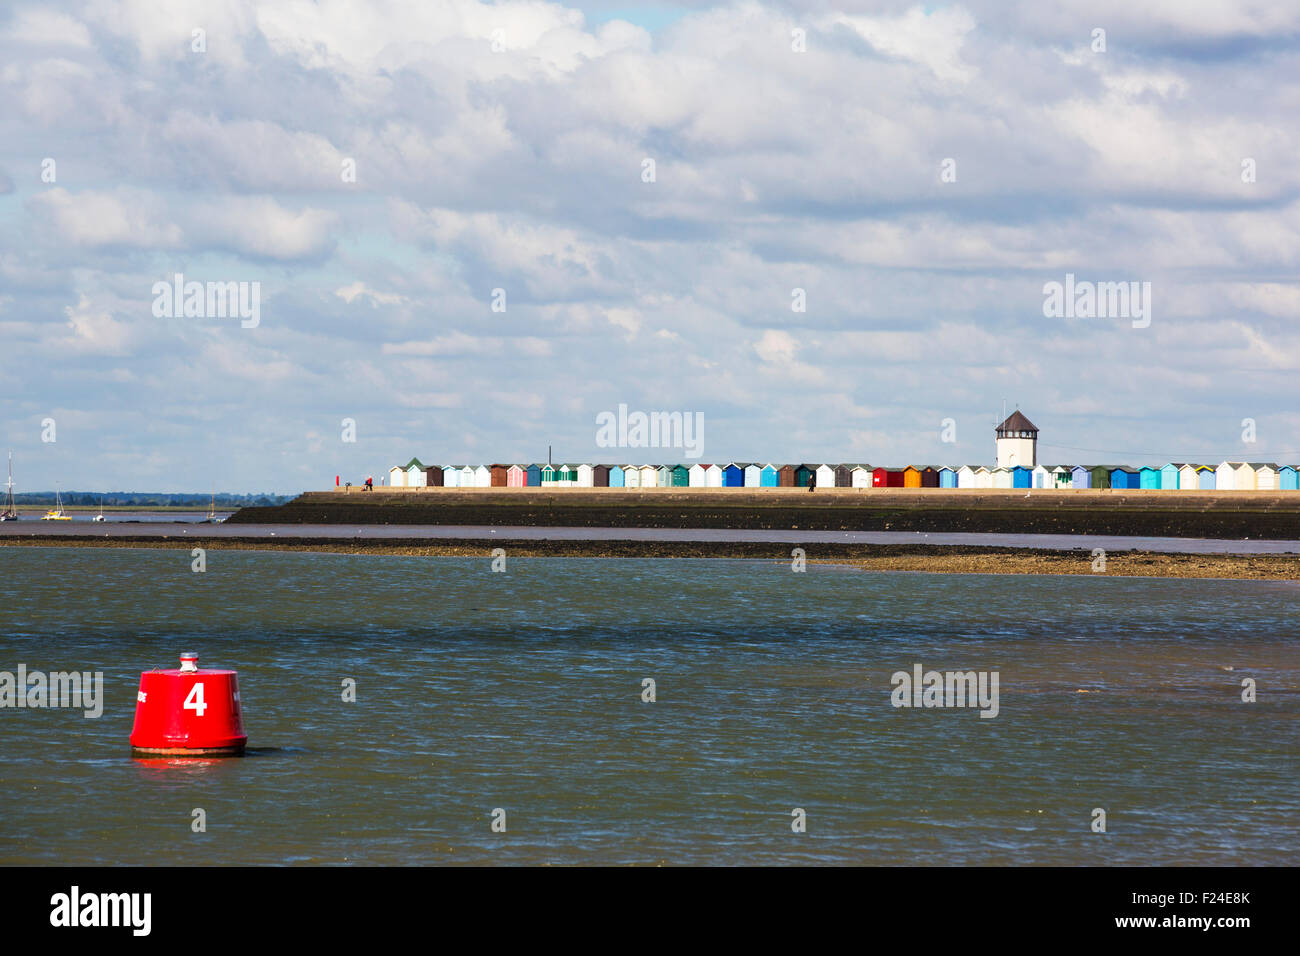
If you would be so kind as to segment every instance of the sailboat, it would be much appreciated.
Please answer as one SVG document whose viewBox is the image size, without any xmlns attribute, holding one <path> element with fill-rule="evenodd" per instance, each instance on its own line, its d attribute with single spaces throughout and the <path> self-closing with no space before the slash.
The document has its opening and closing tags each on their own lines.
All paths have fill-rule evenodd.
<svg viewBox="0 0 1300 956">
<path fill-rule="evenodd" d="M 216 518 L 215 511 L 215 496 L 214 492 L 211 498 L 210 509 L 207 515 L 200 523 L 219 523 L 219 519 Z"/>
<path fill-rule="evenodd" d="M 65 514 L 62 507 L 60 494 L 56 486 L 56 503 L 55 508 L 47 512 L 40 520 L 72 520 L 69 516 Z"/>
<path fill-rule="evenodd" d="M 106 520 L 103 514 L 103 510 L 102 497 L 101 498 L 99 513 L 92 520 L 95 522 L 103 522 Z"/>
<path fill-rule="evenodd" d="M 13 493 L 12 468 L 12 454 L 10 451 L 9 456 L 9 471 L 4 509 L 0 514 L 0 521 L 14 521 L 18 519 Z"/>
</svg>

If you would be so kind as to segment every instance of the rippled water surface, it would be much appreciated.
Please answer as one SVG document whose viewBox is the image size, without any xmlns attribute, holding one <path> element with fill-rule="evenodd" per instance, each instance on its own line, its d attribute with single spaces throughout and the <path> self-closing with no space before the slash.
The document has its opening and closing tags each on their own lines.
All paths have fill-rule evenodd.
<svg viewBox="0 0 1300 956">
<path fill-rule="evenodd" d="M 0 548 L 0 670 L 102 670 L 107 704 L 99 720 L 71 710 L 0 709 L 0 863 L 1128 863 L 1291 864 L 1300 845 L 1300 650 L 1296 584 L 1281 582 L 894 574 L 818 566 L 796 575 L 787 564 L 713 560 L 509 559 L 507 573 L 491 573 L 489 560 L 208 551 L 206 573 L 193 573 L 187 551 Z M 205 664 L 238 669 L 252 754 L 240 760 L 158 764 L 132 760 L 127 743 L 140 673 L 193 648 Z M 997 670 L 1001 713 L 983 720 L 974 709 L 894 709 L 890 675 L 918 664 L 933 670 Z M 1089 831 L 1095 807 L 1107 810 L 1108 833 Z M 807 833 L 791 832 L 791 809 L 807 810 Z M 1257 682 L 1258 703 L 1241 702 L 1243 678 Z M 493 808 L 506 810 L 507 833 L 490 831 Z M 340 700 L 343 679 L 356 679 L 357 703 Z M 207 833 L 191 832 L 191 812 L 206 810 Z M 656 681 L 657 702 L 641 701 L 643 677 Z"/>
</svg>

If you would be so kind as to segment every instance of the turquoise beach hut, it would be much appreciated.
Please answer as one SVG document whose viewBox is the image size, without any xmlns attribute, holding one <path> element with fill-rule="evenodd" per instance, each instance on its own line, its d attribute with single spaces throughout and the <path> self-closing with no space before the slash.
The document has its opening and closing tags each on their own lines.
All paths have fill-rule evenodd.
<svg viewBox="0 0 1300 956">
<path fill-rule="evenodd" d="M 625 487 L 625 476 L 624 467 L 619 465 L 611 465 L 609 471 L 609 487 L 616 487 L 621 488 Z"/>
<path fill-rule="evenodd" d="M 1295 466 L 1283 466 L 1279 467 L 1278 482 L 1279 490 L 1300 490 L 1300 473 Z"/>
<path fill-rule="evenodd" d="M 1139 483 L 1138 487 L 1142 489 L 1157 490 L 1161 487 L 1161 469 L 1149 466 L 1143 466 L 1139 472 Z"/>
<path fill-rule="evenodd" d="M 768 464 L 762 467 L 760 478 L 760 487 L 779 487 L 779 469 L 773 464 Z"/>
<path fill-rule="evenodd" d="M 1160 480 L 1159 487 L 1164 490 L 1177 490 L 1180 486 L 1179 474 L 1180 475 L 1181 464 L 1175 463 L 1168 463 L 1160 469 Z"/>
</svg>

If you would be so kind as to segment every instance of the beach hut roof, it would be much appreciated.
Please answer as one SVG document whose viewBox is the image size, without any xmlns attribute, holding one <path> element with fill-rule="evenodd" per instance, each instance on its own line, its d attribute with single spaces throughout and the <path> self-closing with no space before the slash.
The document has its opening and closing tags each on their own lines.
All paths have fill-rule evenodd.
<svg viewBox="0 0 1300 956">
<path fill-rule="evenodd" d="M 404 467 L 408 470 L 413 467 L 423 469 L 426 467 L 420 462 L 418 458 L 412 458 Z"/>
</svg>

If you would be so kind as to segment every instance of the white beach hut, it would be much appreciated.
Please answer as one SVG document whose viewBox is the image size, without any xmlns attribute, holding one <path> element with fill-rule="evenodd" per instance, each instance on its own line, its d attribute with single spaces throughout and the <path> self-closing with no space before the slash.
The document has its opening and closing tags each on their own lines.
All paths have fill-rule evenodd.
<svg viewBox="0 0 1300 956">
<path fill-rule="evenodd" d="M 1255 488 L 1259 490 L 1277 490 L 1279 485 L 1278 480 L 1279 469 L 1275 463 L 1251 463 L 1255 477 Z"/>
<path fill-rule="evenodd" d="M 592 465 L 583 463 L 577 466 L 577 481 L 576 483 L 578 487 L 594 487 L 594 469 Z"/>
<path fill-rule="evenodd" d="M 972 488 L 976 487 L 976 466 L 964 465 L 957 469 L 957 488 Z"/>
<path fill-rule="evenodd" d="M 707 468 L 705 477 L 706 481 L 706 487 L 723 487 L 723 466 L 718 464 L 713 464 Z"/>
<path fill-rule="evenodd" d="M 1216 474 L 1215 486 L 1216 490 L 1232 490 L 1236 488 L 1236 468 L 1239 463 L 1224 461 L 1215 468 Z"/>
<path fill-rule="evenodd" d="M 643 465 L 640 469 L 641 474 L 640 487 L 645 488 L 652 488 L 658 486 L 658 466 L 654 465 Z"/>
<path fill-rule="evenodd" d="M 481 488 L 491 488 L 491 471 L 489 467 L 485 465 L 481 465 L 473 468 L 473 486 Z"/>
<path fill-rule="evenodd" d="M 1255 468 L 1252 464 L 1244 462 L 1234 463 L 1234 489 L 1239 490 L 1255 490 L 1256 486 L 1256 473 Z"/>
<path fill-rule="evenodd" d="M 444 487 L 460 487 L 461 466 L 449 465 L 443 466 L 443 481 Z"/>
<path fill-rule="evenodd" d="M 1199 482 L 1198 470 L 1196 464 L 1181 464 L 1178 469 L 1179 477 L 1178 490 L 1197 490 Z"/>
<path fill-rule="evenodd" d="M 852 468 L 850 472 L 850 483 L 852 488 L 872 488 L 873 473 L 871 469 L 865 466 L 859 465 Z"/>
<path fill-rule="evenodd" d="M 1042 465 L 1038 465 L 1032 469 L 1031 476 L 1032 488 L 1049 489 L 1054 487 L 1054 480 L 1052 475 L 1052 471 L 1048 466 Z"/>
<path fill-rule="evenodd" d="M 759 464 L 749 464 L 744 469 L 744 487 L 761 487 L 761 480 L 762 466 Z"/>
<path fill-rule="evenodd" d="M 835 487 L 835 471 L 834 467 L 828 464 L 822 464 L 817 466 L 814 470 L 816 477 L 816 484 L 818 488 L 831 488 Z"/>
<path fill-rule="evenodd" d="M 413 459 L 406 467 L 406 478 L 405 483 L 406 487 L 427 487 L 427 472 L 426 467 L 416 459 Z"/>
<path fill-rule="evenodd" d="M 997 489 L 1012 488 L 1014 484 L 1014 477 L 1012 469 L 1004 467 L 999 467 L 991 470 L 990 475 L 991 482 L 990 487 Z"/>
<path fill-rule="evenodd" d="M 389 487 L 405 487 L 406 469 L 402 466 L 393 466 L 389 471 Z"/>
<path fill-rule="evenodd" d="M 639 488 L 641 483 L 641 472 L 638 466 L 628 465 L 624 467 L 624 488 Z"/>
<path fill-rule="evenodd" d="M 688 483 L 689 487 L 707 487 L 707 472 L 710 468 L 710 465 L 700 464 L 695 464 L 690 467 L 688 471 Z"/>
</svg>

